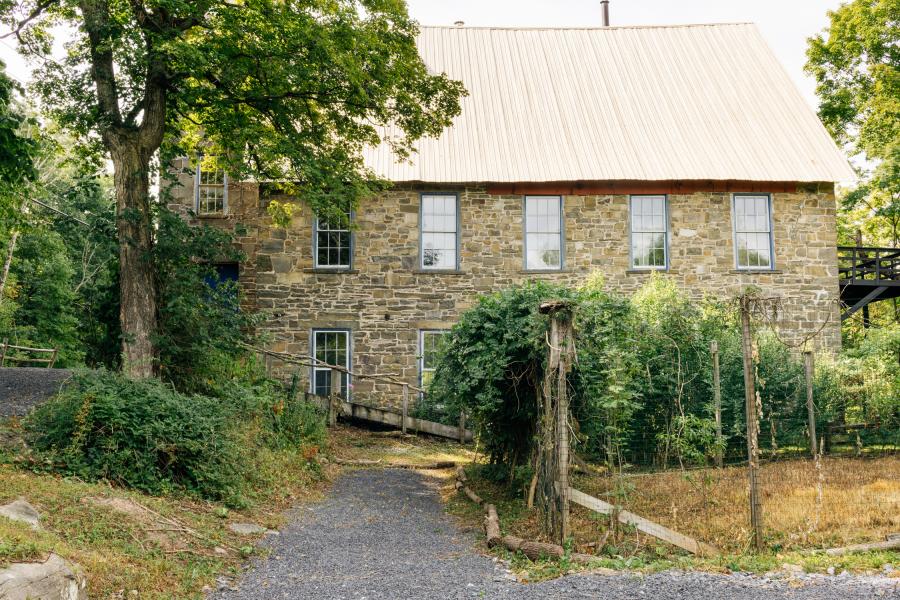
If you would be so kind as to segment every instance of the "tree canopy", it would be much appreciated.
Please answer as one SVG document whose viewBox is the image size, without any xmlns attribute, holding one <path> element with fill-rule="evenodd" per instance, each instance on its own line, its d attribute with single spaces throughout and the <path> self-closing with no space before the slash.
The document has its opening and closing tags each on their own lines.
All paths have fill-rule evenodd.
<svg viewBox="0 0 900 600">
<path fill-rule="evenodd" d="M 402 0 L 196 0 L 0 0 L 0 19 L 11 28 L 25 54 L 43 57 L 34 85 L 53 119 L 110 156 L 114 167 L 120 252 L 121 314 L 125 371 L 136 376 L 150 375 L 156 362 L 157 290 L 153 275 L 154 216 L 151 207 L 149 174 L 154 156 L 164 162 L 174 155 L 212 154 L 234 177 L 284 181 L 318 212 L 336 212 L 335 206 L 347 207 L 382 184 L 363 164 L 361 151 L 367 144 L 388 143 L 401 157 L 409 155 L 419 137 L 437 135 L 458 113 L 462 85 L 443 74 L 429 74 L 414 44 L 418 29 Z M 53 27 L 63 24 L 73 37 L 62 60 L 50 58 Z"/>
</svg>

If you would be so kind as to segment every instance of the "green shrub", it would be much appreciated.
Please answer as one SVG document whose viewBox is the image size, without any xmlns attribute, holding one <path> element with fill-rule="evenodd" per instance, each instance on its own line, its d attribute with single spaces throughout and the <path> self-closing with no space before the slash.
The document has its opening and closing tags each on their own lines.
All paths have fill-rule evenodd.
<svg viewBox="0 0 900 600">
<path fill-rule="evenodd" d="M 200 496 L 234 503 L 239 501 L 249 467 L 248 452 L 239 445 L 235 424 L 239 421 L 234 406 L 209 397 L 179 394 L 169 386 L 157 380 L 134 381 L 109 373 L 78 374 L 60 394 L 35 410 L 24 422 L 28 441 L 48 468 L 92 480 L 106 479 L 119 484 L 156 494 L 180 490 Z"/>
</svg>

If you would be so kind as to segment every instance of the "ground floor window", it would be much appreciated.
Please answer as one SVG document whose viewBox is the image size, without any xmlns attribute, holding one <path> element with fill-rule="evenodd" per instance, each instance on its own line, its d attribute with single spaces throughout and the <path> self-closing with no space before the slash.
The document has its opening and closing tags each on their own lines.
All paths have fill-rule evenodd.
<svg viewBox="0 0 900 600">
<path fill-rule="evenodd" d="M 331 365 L 343 367 L 349 370 L 351 365 L 350 330 L 324 329 L 312 331 L 312 355 L 315 359 L 315 364 L 312 368 L 312 394 L 326 396 L 330 394 L 331 386 L 331 369 L 325 365 Z M 342 397 L 348 397 L 349 375 L 342 372 L 340 388 Z"/>
<path fill-rule="evenodd" d="M 427 388 L 433 378 L 437 359 L 444 337 L 447 332 L 446 330 L 421 330 L 419 333 L 419 379 L 420 387 Z"/>
</svg>

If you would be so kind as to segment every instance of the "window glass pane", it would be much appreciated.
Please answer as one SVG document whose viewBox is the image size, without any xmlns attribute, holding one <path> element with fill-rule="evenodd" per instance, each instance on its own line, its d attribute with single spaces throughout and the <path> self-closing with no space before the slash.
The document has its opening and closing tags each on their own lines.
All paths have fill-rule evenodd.
<svg viewBox="0 0 900 600">
<path fill-rule="evenodd" d="M 438 330 L 420 332 L 420 354 L 419 358 L 420 374 L 420 382 L 423 387 L 427 387 L 433 378 L 434 370 L 436 367 L 436 361 L 447 332 Z"/>
<path fill-rule="evenodd" d="M 667 234 L 666 201 L 665 196 L 631 196 L 631 244 L 632 268 L 667 268 L 667 253 L 666 238 Z"/>
<path fill-rule="evenodd" d="M 557 196 L 525 196 L 525 227 L 526 269 L 561 269 L 562 230 L 561 211 L 561 198 Z"/>
<path fill-rule="evenodd" d="M 734 197 L 734 213 L 735 243 L 737 263 L 738 268 L 771 268 L 772 264 L 771 250 L 772 238 L 769 196 L 757 196 L 741 195 Z"/>
<path fill-rule="evenodd" d="M 323 218 L 317 219 L 316 252 L 316 267 L 333 267 L 350 268 L 350 263 L 352 238 L 350 228 L 351 213 L 346 212 L 343 219 L 328 220 Z"/>
<path fill-rule="evenodd" d="M 457 210 L 457 198 L 452 195 L 423 195 L 421 199 L 421 211 L 422 267 L 438 269 L 457 269 L 457 225 L 458 221 Z"/>
<path fill-rule="evenodd" d="M 225 185 L 226 179 L 224 170 L 220 169 L 213 169 L 207 170 L 201 167 L 196 170 L 195 182 L 197 186 L 197 209 L 199 214 L 223 214 L 225 210 L 225 201 L 226 189 Z"/>
<path fill-rule="evenodd" d="M 330 365 L 341 366 L 350 369 L 349 352 L 349 333 L 345 331 L 315 331 L 313 337 L 313 356 L 318 360 Z M 313 370 L 313 393 L 320 395 L 330 395 L 331 369 L 315 366 Z M 348 378 L 347 373 L 341 373 L 341 394 L 346 398 Z"/>
</svg>

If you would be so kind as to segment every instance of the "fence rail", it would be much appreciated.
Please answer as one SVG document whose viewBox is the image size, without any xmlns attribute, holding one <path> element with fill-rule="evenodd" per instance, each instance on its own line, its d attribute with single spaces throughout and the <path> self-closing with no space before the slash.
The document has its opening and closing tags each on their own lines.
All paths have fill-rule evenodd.
<svg viewBox="0 0 900 600">
<path fill-rule="evenodd" d="M 0 367 L 4 367 L 7 362 L 45 364 L 47 368 L 53 368 L 58 355 L 58 349 L 52 348 L 48 349 L 42 348 L 34 348 L 9 344 L 5 338 L 0 346 Z M 17 353 L 21 353 L 43 355 L 49 354 L 49 358 L 36 358 L 32 356 L 24 356 L 10 355 L 10 350 Z"/>
</svg>

